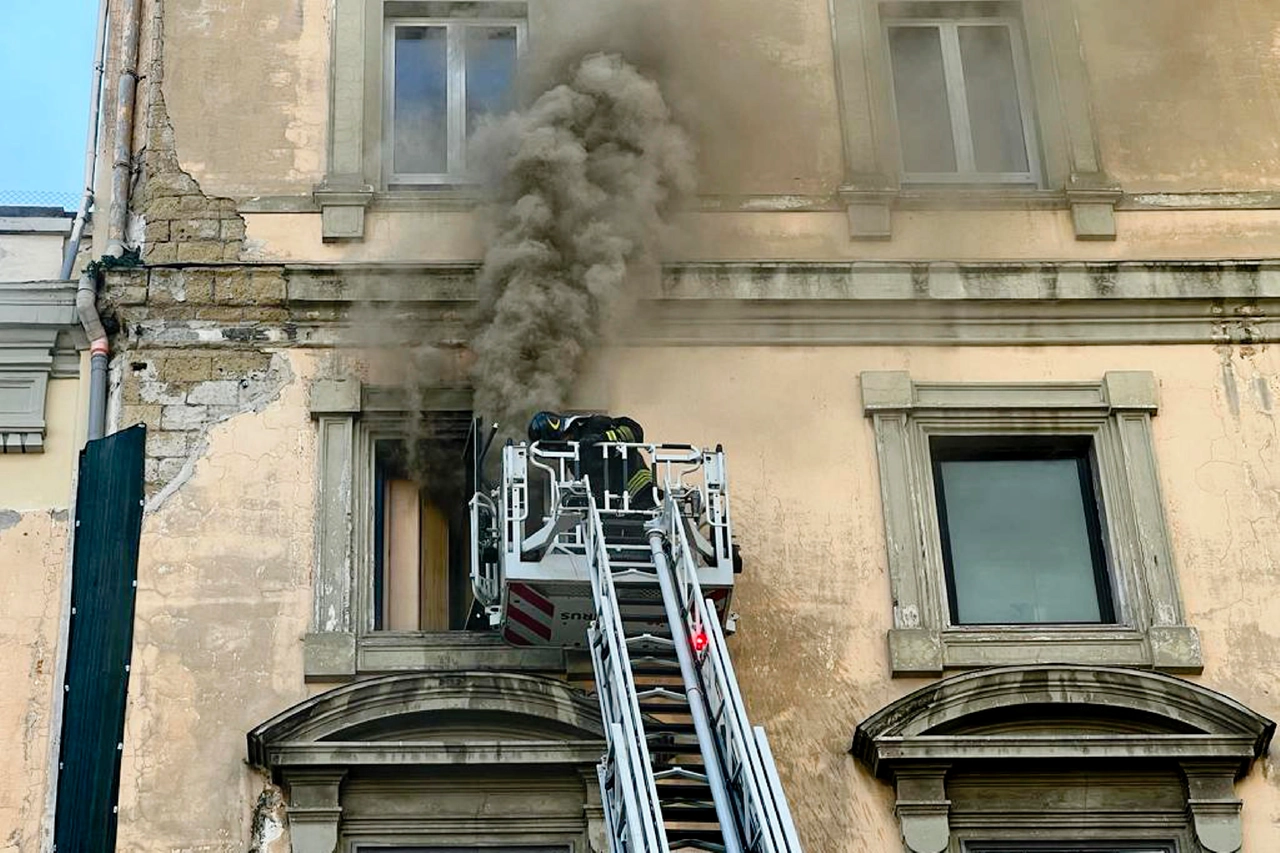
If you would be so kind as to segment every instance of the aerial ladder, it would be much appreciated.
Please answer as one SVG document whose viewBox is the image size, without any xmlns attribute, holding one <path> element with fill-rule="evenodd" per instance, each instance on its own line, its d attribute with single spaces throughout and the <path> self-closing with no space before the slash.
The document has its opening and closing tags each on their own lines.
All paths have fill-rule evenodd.
<svg viewBox="0 0 1280 853">
<path fill-rule="evenodd" d="M 687 849 L 734 853 L 800 853 L 800 845 L 764 729 L 750 724 L 724 639 L 735 618 L 730 611 L 737 554 L 733 543 L 724 452 L 685 445 L 606 442 L 507 443 L 502 449 L 500 483 L 492 488 L 478 487 L 470 505 L 472 538 L 471 573 L 475 594 L 491 625 L 514 645 L 555 645 L 590 649 L 607 748 L 598 769 L 611 853 L 665 853 Z M 652 470 L 654 486 L 649 500 L 635 501 L 623 485 L 638 458 Z"/>
</svg>

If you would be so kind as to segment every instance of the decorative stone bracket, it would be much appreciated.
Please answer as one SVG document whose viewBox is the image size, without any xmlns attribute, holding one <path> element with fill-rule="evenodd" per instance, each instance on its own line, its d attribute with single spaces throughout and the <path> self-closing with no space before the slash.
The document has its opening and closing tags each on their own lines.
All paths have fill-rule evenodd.
<svg viewBox="0 0 1280 853">
<path fill-rule="evenodd" d="M 1067 201 L 1071 209 L 1073 226 L 1077 240 L 1115 240 L 1117 236 L 1115 208 L 1122 195 L 1121 188 L 1101 174 L 1073 174 L 1065 189 Z"/>
<path fill-rule="evenodd" d="M 323 184 L 313 189 L 313 199 L 321 209 L 322 237 L 323 242 L 354 241 L 363 240 L 364 234 L 365 211 L 373 197 L 373 186 L 357 184 L 350 187 L 335 187 Z"/>
<path fill-rule="evenodd" d="M 320 769 L 291 769 L 282 776 L 290 790 L 288 815 L 293 853 L 333 853 L 337 845 L 341 811 L 339 795 L 340 785 L 346 774 L 346 768 L 324 768 Z"/>
</svg>

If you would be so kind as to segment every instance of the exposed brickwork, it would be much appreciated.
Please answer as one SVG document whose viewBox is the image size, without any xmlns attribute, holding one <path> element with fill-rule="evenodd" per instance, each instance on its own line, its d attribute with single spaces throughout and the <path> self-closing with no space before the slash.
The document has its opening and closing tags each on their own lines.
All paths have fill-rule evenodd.
<svg viewBox="0 0 1280 853">
<path fill-rule="evenodd" d="M 163 95 L 156 86 L 147 116 L 146 145 L 142 155 L 142 182 L 134 202 L 143 218 L 143 260 L 149 264 L 176 263 L 215 263 L 238 260 L 245 236 L 245 226 L 233 199 L 206 196 L 195 179 L 180 166 L 175 146 L 173 128 L 166 110 Z"/>
<path fill-rule="evenodd" d="M 172 266 L 111 270 L 107 275 L 102 302 L 121 327 L 113 344 L 113 372 L 120 427 L 142 422 L 148 426 L 146 477 L 148 492 L 154 494 L 180 476 L 188 462 L 198 457 L 210 427 L 238 414 L 256 409 L 275 396 L 286 378 L 282 360 L 273 356 L 274 344 L 293 344 L 293 333 L 286 308 L 284 270 L 278 266 Z"/>
<path fill-rule="evenodd" d="M 123 363 L 119 387 L 121 425 L 143 422 L 148 426 L 146 473 L 148 490 L 153 492 L 172 480 L 201 445 L 208 427 L 242 412 L 252 410 L 276 394 L 282 378 L 269 353 L 258 351 L 239 351 L 144 348 L 121 353 Z"/>
</svg>

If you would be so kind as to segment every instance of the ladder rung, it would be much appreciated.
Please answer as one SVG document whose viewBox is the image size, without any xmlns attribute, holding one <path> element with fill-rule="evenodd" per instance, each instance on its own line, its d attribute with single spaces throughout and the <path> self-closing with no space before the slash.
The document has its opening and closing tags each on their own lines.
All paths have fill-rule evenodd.
<svg viewBox="0 0 1280 853">
<path fill-rule="evenodd" d="M 647 633 L 631 636 L 626 638 L 626 643 L 629 647 L 634 644 L 639 644 L 647 642 L 662 647 L 674 647 L 674 643 L 672 639 L 658 636 Z"/>
<path fill-rule="evenodd" d="M 667 699 L 680 703 L 688 704 L 688 697 L 683 693 L 670 690 L 665 687 L 660 686 L 642 690 L 637 690 L 636 695 L 637 700 Z"/>
<path fill-rule="evenodd" d="M 653 775 L 654 781 L 668 779 L 681 779 L 699 782 L 704 784 L 708 783 L 708 776 L 704 773 L 689 770 L 681 766 L 675 766 L 668 769 L 656 772 Z"/>
</svg>

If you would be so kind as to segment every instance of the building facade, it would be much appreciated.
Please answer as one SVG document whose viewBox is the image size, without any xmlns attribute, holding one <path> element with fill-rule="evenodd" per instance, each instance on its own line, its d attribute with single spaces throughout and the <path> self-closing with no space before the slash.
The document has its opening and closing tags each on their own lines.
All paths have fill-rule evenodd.
<svg viewBox="0 0 1280 853">
<path fill-rule="evenodd" d="M 382 449 L 419 436 L 447 445 L 472 415 L 469 345 L 476 273 L 490 238 L 465 160 L 476 103 L 529 103 L 584 53 L 618 50 L 656 80 L 697 149 L 698 187 L 670 213 L 656 276 L 637 276 L 630 317 L 585 359 L 571 405 L 631 414 L 659 439 L 726 447 L 744 571 L 737 584 L 732 652 L 752 720 L 766 727 L 805 849 L 857 853 L 1268 851 L 1280 844 L 1280 792 L 1272 771 L 1280 547 L 1274 328 L 1280 240 L 1280 10 L 1266 0 L 998 0 L 713 0 L 674 2 L 331 0 L 113 0 L 107 80 L 138 74 L 131 111 L 107 85 L 101 157 L 129 164 L 128 181 L 100 169 L 98 208 L 125 211 L 118 234 L 98 225 L 94 256 L 121 242 L 140 250 L 140 264 L 103 272 L 98 310 L 112 320 L 108 425 L 147 424 L 147 487 L 118 809 L 118 849 L 143 851 L 599 850 L 604 842 L 595 770 L 602 742 L 584 656 L 559 649 L 513 647 L 471 623 L 458 507 L 381 490 L 406 478 Z M 390 608 L 389 501 L 407 512 L 422 566 L 408 611 Z M 63 523 L 26 518 L 19 560 L 52 566 Z M 15 792 L 2 816 L 25 850 L 45 799 Z M 11 737 L 40 714 L 50 691 L 26 671 L 31 696 L 9 698 Z M 48 786 L 52 771 L 35 748 L 23 785 Z M 62 406 L 48 432 L 76 433 L 72 406 Z"/>
<path fill-rule="evenodd" d="M 54 709 L 60 685 L 65 621 L 58 616 L 67 595 L 70 532 L 68 519 L 73 500 L 77 453 L 85 438 L 86 385 L 82 380 L 84 341 L 75 309 L 76 283 L 59 280 L 63 255 L 72 227 L 72 216 L 58 207 L 0 206 L 0 570 L 3 574 L 3 669 L 12 687 L 0 702 L 0 731 L 12 750 L 12 770 L 0 783 L 0 811 L 10 849 L 36 849 L 40 842 L 42 816 L 48 813 L 52 734 L 56 729 Z"/>
</svg>

